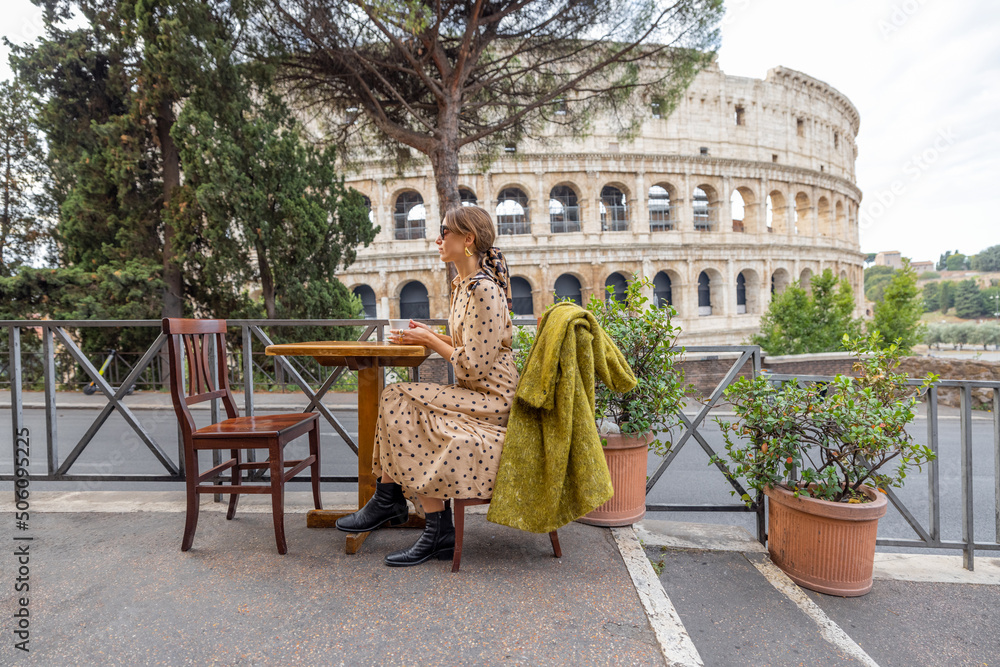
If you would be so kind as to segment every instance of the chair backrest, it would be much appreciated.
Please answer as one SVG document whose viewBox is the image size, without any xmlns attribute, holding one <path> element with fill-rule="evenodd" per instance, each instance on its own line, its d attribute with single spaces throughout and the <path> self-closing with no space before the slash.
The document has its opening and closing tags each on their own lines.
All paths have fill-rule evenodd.
<svg viewBox="0 0 1000 667">
<path fill-rule="evenodd" d="M 228 418 L 238 417 L 238 412 L 235 400 L 230 388 L 226 358 L 226 320 L 208 320 L 173 318 L 163 318 L 162 323 L 162 332 L 168 336 L 170 393 L 177 417 L 186 441 L 196 428 L 188 406 L 213 399 L 222 399 Z M 209 359 L 209 342 L 214 339 L 216 358 L 216 373 L 212 374 Z M 182 366 L 182 348 L 187 365 L 187 391 L 184 385 L 184 370 Z"/>
</svg>

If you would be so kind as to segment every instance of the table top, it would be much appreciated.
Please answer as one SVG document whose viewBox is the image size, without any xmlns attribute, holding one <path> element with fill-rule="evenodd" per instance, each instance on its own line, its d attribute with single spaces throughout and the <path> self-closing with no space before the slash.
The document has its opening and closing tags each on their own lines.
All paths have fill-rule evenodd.
<svg viewBox="0 0 1000 667">
<path fill-rule="evenodd" d="M 301 356 L 324 357 L 376 357 L 407 358 L 422 359 L 428 357 L 432 350 L 420 345 L 405 345 L 392 343 L 384 341 L 313 341 L 309 342 L 290 343 L 270 345 L 265 348 L 265 354 L 271 356 Z"/>
</svg>

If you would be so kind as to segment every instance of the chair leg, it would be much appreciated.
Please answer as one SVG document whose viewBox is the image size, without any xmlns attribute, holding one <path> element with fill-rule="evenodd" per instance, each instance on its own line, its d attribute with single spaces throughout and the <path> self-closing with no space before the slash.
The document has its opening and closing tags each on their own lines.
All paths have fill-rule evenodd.
<svg viewBox="0 0 1000 667">
<path fill-rule="evenodd" d="M 237 486 L 242 484 L 242 470 L 240 469 L 241 459 L 240 450 L 230 450 L 231 456 L 235 460 L 235 464 L 232 469 L 232 485 Z M 229 505 L 226 516 L 226 520 L 232 520 L 236 511 L 240 493 L 230 493 Z"/>
<path fill-rule="evenodd" d="M 320 438 L 319 421 L 317 418 L 313 423 L 313 427 L 309 432 L 309 441 L 310 455 L 314 457 L 314 461 L 310 467 L 310 473 L 312 490 L 314 501 L 314 507 L 317 509 L 322 509 L 322 503 L 320 491 L 320 455 L 319 450 Z"/>
<path fill-rule="evenodd" d="M 561 558 L 562 556 L 560 544 L 558 538 L 557 531 L 551 531 L 549 534 L 553 549 L 555 558 Z"/>
<path fill-rule="evenodd" d="M 464 529 L 464 515 L 465 505 L 459 499 L 453 501 L 453 520 L 455 531 L 455 542 L 453 554 L 453 561 L 452 572 L 458 572 L 460 567 Z"/>
<path fill-rule="evenodd" d="M 186 501 L 187 499 L 185 526 L 181 549 L 186 552 L 191 548 L 197 526 L 200 507 L 199 495 L 196 490 L 198 474 L 197 452 L 188 450 L 186 454 Z"/>
<path fill-rule="evenodd" d="M 283 448 L 275 440 L 270 447 L 270 465 L 272 508 L 273 520 L 277 547 L 279 554 L 287 554 L 287 547 L 284 530 L 283 513 L 283 494 L 284 488 L 283 479 L 284 473 Z"/>
</svg>

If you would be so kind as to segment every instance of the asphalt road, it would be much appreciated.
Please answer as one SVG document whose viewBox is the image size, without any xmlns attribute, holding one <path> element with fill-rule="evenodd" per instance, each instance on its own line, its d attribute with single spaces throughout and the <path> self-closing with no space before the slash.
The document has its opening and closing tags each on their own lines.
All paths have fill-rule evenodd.
<svg viewBox="0 0 1000 667">
<path fill-rule="evenodd" d="M 648 503 L 704 505 L 738 503 L 724 477 L 708 461 L 708 456 L 694 439 L 690 439 L 648 496 Z M 114 412 L 69 471 L 80 474 L 150 474 L 166 472 L 121 416 Z M 973 454 L 975 534 L 978 541 L 987 542 L 996 540 L 992 416 L 977 412 L 973 422 L 974 450 Z M 940 418 L 940 471 L 942 536 L 947 540 L 961 540 L 962 533 L 959 420 L 945 411 Z M 322 474 L 351 476 L 356 473 L 356 457 L 330 425 L 322 420 Z M 176 462 L 177 458 L 177 426 L 172 410 L 136 410 L 137 416 L 149 433 Z M 58 412 L 59 461 L 66 458 L 96 416 L 96 411 L 66 409 Z M 33 490 L 182 490 L 177 483 L 51 482 L 34 481 Z M 909 474 L 907 486 L 896 491 L 915 517 L 926 527 L 928 523 L 928 491 L 926 470 Z M 753 515 L 742 513 L 674 512 L 658 514 L 656 518 L 743 526 L 752 533 L 756 530 Z M 43 411 L 27 408 L 24 418 L 33 442 L 31 471 L 38 476 L 45 472 Z M 916 534 L 892 505 L 880 525 L 880 537 L 915 539 Z M 722 439 L 717 425 L 711 421 L 701 429 L 707 441 L 717 452 L 722 450 Z M 357 433 L 356 414 L 350 410 L 334 410 L 348 433 Z M 10 474 L 12 467 L 11 447 L 0 447 L 0 474 Z M 9 410 L 0 410 L 0 432 L 6 442 L 11 431 Z M 307 452 L 305 437 L 289 445 L 288 456 L 293 459 Z M 918 416 L 912 430 L 920 442 L 926 442 L 926 419 Z M 324 484 L 325 491 L 352 491 L 352 484 Z M 199 424 L 207 422 L 207 411 L 195 412 Z M 659 459 L 650 454 L 649 473 L 654 471 Z"/>
</svg>

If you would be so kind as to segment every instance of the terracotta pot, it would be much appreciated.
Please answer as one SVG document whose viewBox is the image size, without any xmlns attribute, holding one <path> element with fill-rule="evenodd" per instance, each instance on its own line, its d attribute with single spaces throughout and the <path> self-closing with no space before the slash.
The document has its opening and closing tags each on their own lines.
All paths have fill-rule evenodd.
<svg viewBox="0 0 1000 667">
<path fill-rule="evenodd" d="M 604 436 L 609 443 L 603 449 L 608 466 L 615 495 L 605 503 L 578 520 L 582 523 L 600 526 L 623 526 L 630 525 L 642 519 L 645 513 L 646 492 L 645 492 L 648 448 L 653 439 L 652 434 L 648 433 L 638 436 L 611 434 Z"/>
<path fill-rule="evenodd" d="M 871 589 L 878 520 L 887 512 L 887 497 L 869 487 L 861 486 L 872 502 L 855 504 L 841 503 L 804 497 L 797 498 L 785 487 L 775 487 L 765 490 L 769 503 L 768 549 L 772 561 L 799 585 L 818 592 L 847 597 L 864 595 Z"/>
</svg>

